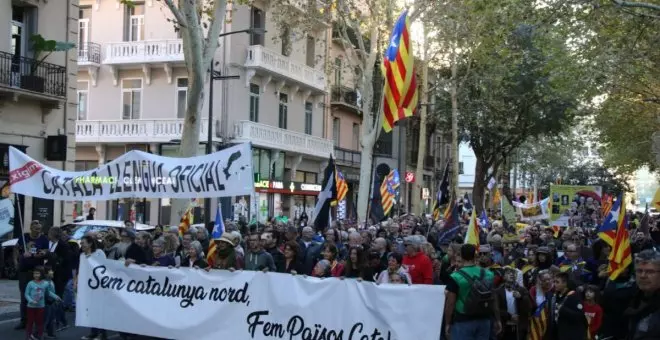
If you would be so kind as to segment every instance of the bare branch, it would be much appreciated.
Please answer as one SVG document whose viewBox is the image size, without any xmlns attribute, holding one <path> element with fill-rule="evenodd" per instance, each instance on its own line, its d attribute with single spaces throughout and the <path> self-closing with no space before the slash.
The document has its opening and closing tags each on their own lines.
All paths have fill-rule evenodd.
<svg viewBox="0 0 660 340">
<path fill-rule="evenodd" d="M 214 3 L 213 13 L 210 19 L 210 25 L 206 40 L 206 45 L 203 54 L 203 59 L 206 64 L 210 62 L 218 46 L 218 38 L 225 19 L 226 11 L 226 0 L 215 0 Z"/>
<path fill-rule="evenodd" d="M 650 4 L 652 3 L 638 2 L 630 1 L 616 0 L 612 0 L 613 3 L 617 5 L 622 7 L 637 8 L 641 8 L 648 9 L 656 11 L 660 11 L 660 5 Z"/>
<path fill-rule="evenodd" d="M 162 0 L 174 16 L 180 27 L 187 27 L 187 23 L 184 17 L 178 7 L 174 4 L 172 0 Z"/>
</svg>

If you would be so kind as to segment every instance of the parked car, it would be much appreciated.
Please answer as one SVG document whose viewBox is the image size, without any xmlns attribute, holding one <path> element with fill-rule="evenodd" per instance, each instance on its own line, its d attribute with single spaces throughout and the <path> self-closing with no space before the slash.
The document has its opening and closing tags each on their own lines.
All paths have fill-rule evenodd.
<svg viewBox="0 0 660 340">
<path fill-rule="evenodd" d="M 102 234 L 108 233 L 110 229 L 114 229 L 118 231 L 124 228 L 125 226 L 123 221 L 103 220 L 84 220 L 86 221 L 77 222 L 73 224 L 75 228 L 71 234 L 71 239 L 78 241 L 88 232 L 96 232 Z M 152 226 L 140 223 L 135 223 L 135 231 L 151 231 L 155 229 L 155 226 Z"/>
</svg>

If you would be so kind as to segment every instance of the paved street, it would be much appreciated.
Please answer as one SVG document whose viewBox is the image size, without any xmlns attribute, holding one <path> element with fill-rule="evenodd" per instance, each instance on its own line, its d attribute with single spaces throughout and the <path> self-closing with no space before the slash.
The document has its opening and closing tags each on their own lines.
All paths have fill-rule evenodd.
<svg viewBox="0 0 660 340">
<path fill-rule="evenodd" d="M 0 280 L 0 339 L 5 340 L 25 340 L 25 330 L 13 330 L 18 323 L 19 313 L 19 296 L 18 281 Z M 79 339 L 83 336 L 88 334 L 89 330 L 85 328 L 72 327 L 56 334 L 58 339 Z M 75 317 L 74 313 L 68 313 L 67 318 L 70 325 L 75 325 Z M 109 339 L 119 339 L 118 335 L 113 332 L 109 332 Z"/>
</svg>

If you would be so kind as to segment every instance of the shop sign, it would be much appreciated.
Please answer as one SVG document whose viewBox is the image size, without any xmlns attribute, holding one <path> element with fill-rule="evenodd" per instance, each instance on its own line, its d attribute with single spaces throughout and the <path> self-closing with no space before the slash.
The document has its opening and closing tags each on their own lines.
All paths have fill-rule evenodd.
<svg viewBox="0 0 660 340">
<path fill-rule="evenodd" d="M 322 190 L 322 186 L 319 184 L 306 183 L 294 182 L 270 181 L 266 180 L 262 180 L 254 183 L 254 187 L 258 189 L 271 189 L 282 190 L 287 189 L 293 192 L 298 191 L 319 192 Z"/>
<path fill-rule="evenodd" d="M 313 184 L 301 183 L 300 185 L 300 189 L 303 191 L 309 191 L 320 192 L 322 189 L 321 185 L 317 184 Z"/>
</svg>

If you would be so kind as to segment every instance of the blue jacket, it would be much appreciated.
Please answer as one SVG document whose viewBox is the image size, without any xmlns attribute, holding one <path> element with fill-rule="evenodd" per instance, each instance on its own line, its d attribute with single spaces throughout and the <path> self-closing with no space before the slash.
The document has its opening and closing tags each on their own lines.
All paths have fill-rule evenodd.
<svg viewBox="0 0 660 340">
<path fill-rule="evenodd" d="M 54 287 L 51 281 L 43 280 L 37 282 L 33 280 L 29 282 L 25 290 L 25 297 L 27 301 L 27 307 L 32 308 L 44 308 L 46 300 L 46 293 L 52 298 L 59 301 L 59 298 L 55 292 Z"/>
</svg>

